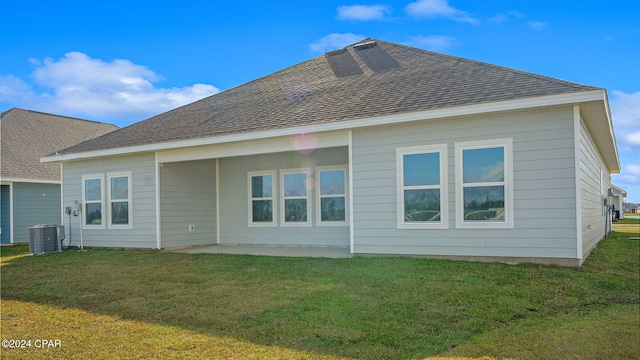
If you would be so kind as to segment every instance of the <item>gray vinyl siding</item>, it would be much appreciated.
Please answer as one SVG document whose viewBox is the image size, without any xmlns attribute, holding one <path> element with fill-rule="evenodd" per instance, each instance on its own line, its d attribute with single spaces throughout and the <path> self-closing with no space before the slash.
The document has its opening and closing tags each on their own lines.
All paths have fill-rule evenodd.
<svg viewBox="0 0 640 360">
<path fill-rule="evenodd" d="M 126 248 L 157 248 L 156 229 L 156 206 L 155 153 L 147 154 L 107 157 L 94 160 L 71 161 L 63 165 L 64 202 L 63 206 L 74 206 L 82 201 L 82 175 L 102 174 L 105 180 L 104 186 L 108 186 L 106 179 L 107 173 L 126 172 L 131 172 L 132 191 L 130 208 L 132 212 L 133 229 L 109 229 L 106 225 L 104 229 L 83 229 L 83 236 L 84 246 Z M 71 216 L 71 245 L 76 246 L 80 241 L 80 228 L 81 218 Z M 107 224 L 106 203 L 102 221 Z M 64 216 L 65 226 L 69 221 L 69 216 Z M 103 189 L 103 198 L 106 202 L 106 189 Z M 68 235 L 65 244 L 70 241 Z"/>
<path fill-rule="evenodd" d="M 313 170 L 316 166 L 343 165 L 348 164 L 348 150 L 346 147 L 319 149 L 307 155 L 291 152 L 225 158 L 219 159 L 220 183 L 220 243 L 225 244 L 300 245 L 337 246 L 349 246 L 349 226 L 318 226 L 316 219 L 316 188 L 310 189 L 311 214 L 310 212 L 312 227 L 284 227 L 279 224 L 280 218 L 279 210 L 274 212 L 278 222 L 276 227 L 250 227 L 248 223 L 249 216 L 248 203 L 248 173 L 256 171 L 276 171 L 275 188 L 275 199 L 277 210 L 282 206 L 279 195 L 280 177 L 280 170 L 285 170 L 309 167 Z"/>
<path fill-rule="evenodd" d="M 212 244 L 216 244 L 216 228 L 215 159 L 207 160 L 170 163 L 163 164 L 160 168 L 160 198 L 161 220 L 161 247 L 166 248 Z M 194 225 L 196 231 L 189 231 L 189 225 Z"/>
<path fill-rule="evenodd" d="M 42 224 L 60 224 L 61 215 L 60 200 L 60 185 L 56 184 L 24 183 L 20 182 L 13 182 L 13 243 L 29 243 L 29 228 L 35 225 Z"/>
<path fill-rule="evenodd" d="M 0 185 L 0 227 L 1 231 L 0 236 L 0 243 L 11 243 L 11 232 L 10 215 L 11 211 L 10 202 L 10 185 Z"/>
<path fill-rule="evenodd" d="M 355 253 L 466 256 L 482 256 L 576 258 L 575 160 L 572 107 L 561 107 L 542 110 L 463 117 L 353 130 L 354 237 Z M 459 142 L 513 138 L 513 163 L 514 229 L 456 229 L 455 143 Z M 404 146 L 446 144 L 448 149 L 448 191 L 449 229 L 397 229 L 396 148 Z"/>
<path fill-rule="evenodd" d="M 14 214 L 13 239 L 14 243 L 29 243 L 29 228 L 39 224 L 61 224 L 60 188 L 60 184 L 29 183 L 15 182 L 12 184 L 13 190 L 13 210 Z"/>
<path fill-rule="evenodd" d="M 604 205 L 604 200 L 608 194 L 608 190 L 611 186 L 611 182 L 609 173 L 582 120 L 580 126 L 580 181 L 582 232 L 582 253 L 586 254 L 606 235 L 607 227 L 606 207 Z"/>
</svg>

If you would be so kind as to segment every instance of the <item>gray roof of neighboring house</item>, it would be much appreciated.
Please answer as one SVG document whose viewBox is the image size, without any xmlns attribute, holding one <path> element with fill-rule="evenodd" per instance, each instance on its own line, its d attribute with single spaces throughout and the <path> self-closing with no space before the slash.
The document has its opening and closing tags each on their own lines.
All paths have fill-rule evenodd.
<svg viewBox="0 0 640 360">
<path fill-rule="evenodd" d="M 250 82 L 134 124 L 109 134 L 64 150 L 61 154 L 75 153 L 194 139 L 337 122 L 348 120 L 509 100 L 594 90 L 598 88 L 529 73 L 378 40 L 367 39 L 362 42 L 301 63 Z"/>
<path fill-rule="evenodd" d="M 60 150 L 119 129 L 116 125 L 109 124 L 50 114 L 35 111 L 13 108 L 0 114 L 0 151 L 1 161 L 0 176 L 4 179 L 11 178 L 15 179 L 48 180 L 60 181 L 60 165 L 55 163 L 41 163 L 40 158 Z"/>
</svg>

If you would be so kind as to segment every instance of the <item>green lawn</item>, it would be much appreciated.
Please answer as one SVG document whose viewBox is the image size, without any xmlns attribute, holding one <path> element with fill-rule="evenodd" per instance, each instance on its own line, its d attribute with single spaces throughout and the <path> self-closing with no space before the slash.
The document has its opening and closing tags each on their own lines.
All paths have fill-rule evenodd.
<svg viewBox="0 0 640 360">
<path fill-rule="evenodd" d="M 640 225 L 640 218 L 633 218 L 625 217 L 625 218 L 620 220 L 617 222 L 615 223 L 624 224 L 633 224 Z"/>
<path fill-rule="evenodd" d="M 29 257 L 27 247 L 1 247 L 1 339 L 31 340 L 31 347 L 18 349 L 2 348 L 2 359 L 47 358 L 83 359 L 204 358 L 263 359 L 353 358 L 370 359 L 458 358 L 577 359 L 636 359 L 640 357 L 640 241 L 628 239 L 629 234 L 614 233 L 600 243 L 580 269 L 527 265 L 511 265 L 397 258 L 322 259 L 174 253 L 153 251 L 89 250 Z M 61 340 L 59 348 L 39 348 L 37 339 Z"/>
</svg>

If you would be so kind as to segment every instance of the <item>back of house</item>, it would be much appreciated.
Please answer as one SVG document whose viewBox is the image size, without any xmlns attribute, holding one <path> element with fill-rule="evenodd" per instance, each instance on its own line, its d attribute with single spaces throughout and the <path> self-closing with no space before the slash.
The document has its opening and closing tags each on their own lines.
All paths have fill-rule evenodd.
<svg viewBox="0 0 640 360">
<path fill-rule="evenodd" d="M 353 256 L 392 255 L 513 262 L 538 262 L 579 267 L 592 248 L 611 230 L 606 201 L 611 185 L 610 175 L 620 170 L 606 90 L 488 64 L 436 53 L 374 39 L 367 39 L 340 49 L 48 156 L 42 161 L 63 163 L 64 207 L 80 204 L 74 240 L 83 237 L 84 245 L 100 247 L 161 248 L 231 245 L 296 247 L 336 247 Z"/>
</svg>

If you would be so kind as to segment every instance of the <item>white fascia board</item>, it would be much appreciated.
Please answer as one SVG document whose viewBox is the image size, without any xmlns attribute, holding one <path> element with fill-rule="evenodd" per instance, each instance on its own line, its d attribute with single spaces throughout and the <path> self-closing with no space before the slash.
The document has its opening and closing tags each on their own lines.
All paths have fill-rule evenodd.
<svg viewBox="0 0 640 360">
<path fill-rule="evenodd" d="M 604 98 L 604 105 L 609 129 L 609 133 L 613 142 L 613 148 L 615 155 L 616 160 L 617 158 L 617 169 L 612 173 L 620 173 L 621 166 L 620 165 L 619 155 L 617 147 L 616 137 L 615 136 L 609 104 L 608 99 L 606 92 L 603 92 Z"/>
<path fill-rule="evenodd" d="M 503 101 L 416 112 L 366 118 L 304 126 L 222 136 L 135 146 L 68 154 L 59 154 L 42 157 L 40 162 L 61 162 L 99 157 L 145 152 L 151 152 L 189 147 L 227 143 L 242 141 L 263 139 L 307 133 L 315 133 L 328 131 L 345 130 L 372 126 L 393 124 L 423 120 L 432 120 L 450 117 L 489 113 L 567 104 L 575 104 L 592 101 L 606 101 L 606 95 L 604 90 L 592 90 L 588 91 Z"/>
<path fill-rule="evenodd" d="M 49 180 L 35 179 L 15 178 L 7 178 L 3 177 L 2 180 L 3 184 L 5 182 L 10 182 L 17 183 L 15 182 L 24 183 L 32 183 L 51 184 L 61 184 L 61 180 Z"/>
</svg>

